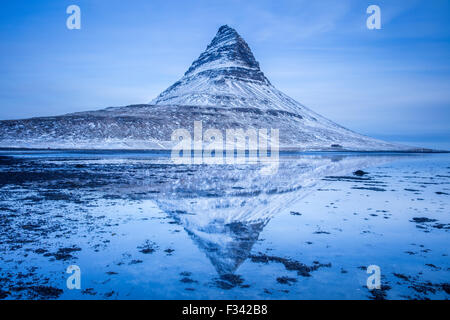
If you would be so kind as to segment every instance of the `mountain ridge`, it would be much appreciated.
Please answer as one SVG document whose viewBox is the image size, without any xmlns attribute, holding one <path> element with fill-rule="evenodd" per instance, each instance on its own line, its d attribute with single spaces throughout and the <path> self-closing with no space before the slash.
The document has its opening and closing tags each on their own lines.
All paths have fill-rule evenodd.
<svg viewBox="0 0 450 320">
<path fill-rule="evenodd" d="M 202 121 L 205 130 L 211 128 L 224 130 L 231 129 L 266 129 L 277 128 L 280 132 L 280 149 L 308 151 L 334 150 L 341 151 L 423 151 L 428 149 L 408 147 L 371 138 L 352 131 L 329 120 L 306 107 L 275 88 L 260 69 L 259 64 L 245 40 L 231 27 L 225 25 L 220 27 L 217 33 L 210 43 L 179 80 L 165 90 L 148 104 L 114 107 L 92 111 L 73 113 L 59 116 L 0 121 L 0 147 L 31 148 L 98 149 L 171 149 L 175 142 L 171 140 L 171 134 L 175 129 L 184 128 L 193 133 L 193 121 Z"/>
</svg>

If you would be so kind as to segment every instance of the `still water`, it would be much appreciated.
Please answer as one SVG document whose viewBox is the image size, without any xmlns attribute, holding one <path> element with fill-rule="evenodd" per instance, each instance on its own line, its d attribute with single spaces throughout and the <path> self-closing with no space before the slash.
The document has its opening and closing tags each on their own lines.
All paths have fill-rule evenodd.
<svg viewBox="0 0 450 320">
<path fill-rule="evenodd" d="M 450 295 L 450 265 L 449 255 L 450 154 L 281 153 L 277 170 L 269 174 L 261 174 L 262 164 L 222 165 L 175 165 L 167 153 L 133 152 L 1 151 L 0 156 L 0 299 L 426 299 L 448 299 Z M 81 273 L 81 289 L 68 290 L 66 268 L 71 265 L 79 266 Z M 366 286 L 368 265 L 380 266 L 381 289 L 369 290 Z"/>
</svg>

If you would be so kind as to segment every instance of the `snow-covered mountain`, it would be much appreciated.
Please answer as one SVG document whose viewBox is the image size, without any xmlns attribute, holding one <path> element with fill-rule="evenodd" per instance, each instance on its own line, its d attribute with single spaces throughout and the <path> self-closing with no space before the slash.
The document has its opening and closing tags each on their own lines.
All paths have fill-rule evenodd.
<svg viewBox="0 0 450 320">
<path fill-rule="evenodd" d="M 182 78 L 163 92 L 149 104 L 102 109 L 97 111 L 68 114 L 62 116 L 0 121 L 0 147 L 57 148 L 85 149 L 169 149 L 175 144 L 171 140 L 171 133 L 178 128 L 184 128 L 192 132 L 194 120 L 202 120 L 204 130 L 211 128 L 222 130 L 231 129 L 270 128 L 279 129 L 280 149 L 313 150 L 424 151 L 378 140 L 355 133 L 319 115 L 286 95 L 274 87 L 262 72 L 248 45 L 236 31 L 228 26 L 221 26 L 209 46 L 191 66 Z"/>
</svg>

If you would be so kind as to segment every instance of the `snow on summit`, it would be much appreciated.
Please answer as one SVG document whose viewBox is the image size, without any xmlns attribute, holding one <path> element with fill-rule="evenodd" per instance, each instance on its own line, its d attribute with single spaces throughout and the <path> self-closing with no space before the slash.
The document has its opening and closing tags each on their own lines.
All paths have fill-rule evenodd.
<svg viewBox="0 0 450 320">
<path fill-rule="evenodd" d="M 258 62 L 255 59 L 248 45 L 235 30 L 225 25 L 225 26 L 220 27 L 215 37 L 208 46 L 205 52 L 203 52 L 200 56 L 191 66 L 185 74 L 185 75 L 190 76 L 205 70 L 235 67 L 252 70 L 260 71 Z M 262 71 L 261 74 L 263 76 Z"/>
<path fill-rule="evenodd" d="M 181 80 L 177 82 L 158 96 L 152 103 L 157 104 L 174 104 L 247 106 L 251 105 L 264 108 L 264 99 L 270 97 L 270 83 L 261 70 L 247 43 L 234 29 L 226 25 L 219 28 L 217 34 L 198 59 L 194 61 Z"/>
<path fill-rule="evenodd" d="M 159 95 L 149 104 L 135 105 L 69 114 L 60 116 L 0 121 L 0 147 L 11 148 L 114 149 L 170 149 L 174 144 L 171 140 L 171 134 L 175 129 L 184 128 L 193 133 L 193 121 L 202 121 L 204 130 L 214 128 L 221 130 L 232 129 L 279 129 L 281 149 L 308 151 L 323 150 L 380 151 L 425 151 L 377 140 L 351 131 L 319 115 L 283 93 L 273 86 L 261 70 L 249 46 L 236 30 L 224 24 L 219 28 L 215 37 L 179 80 Z"/>
</svg>

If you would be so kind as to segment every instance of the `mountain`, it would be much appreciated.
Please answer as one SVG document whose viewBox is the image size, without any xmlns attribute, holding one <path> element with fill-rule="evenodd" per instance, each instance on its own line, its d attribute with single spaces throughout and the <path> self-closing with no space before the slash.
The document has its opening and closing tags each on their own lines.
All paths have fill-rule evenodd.
<svg viewBox="0 0 450 320">
<path fill-rule="evenodd" d="M 279 129 L 280 148 L 298 150 L 343 150 L 366 151 L 425 151 L 389 143 L 358 134 L 335 123 L 319 115 L 286 95 L 274 87 L 261 70 L 248 45 L 234 29 L 226 25 L 219 28 L 217 34 L 198 59 L 194 61 L 183 77 L 148 104 L 103 109 L 96 111 L 75 113 L 60 116 L 0 121 L 0 147 L 57 148 L 84 149 L 169 149 L 175 144 L 171 140 L 171 133 L 178 128 L 184 128 L 192 133 L 194 121 L 202 121 L 203 129 L 216 128 L 220 130 L 233 129 L 268 128 Z"/>
</svg>

